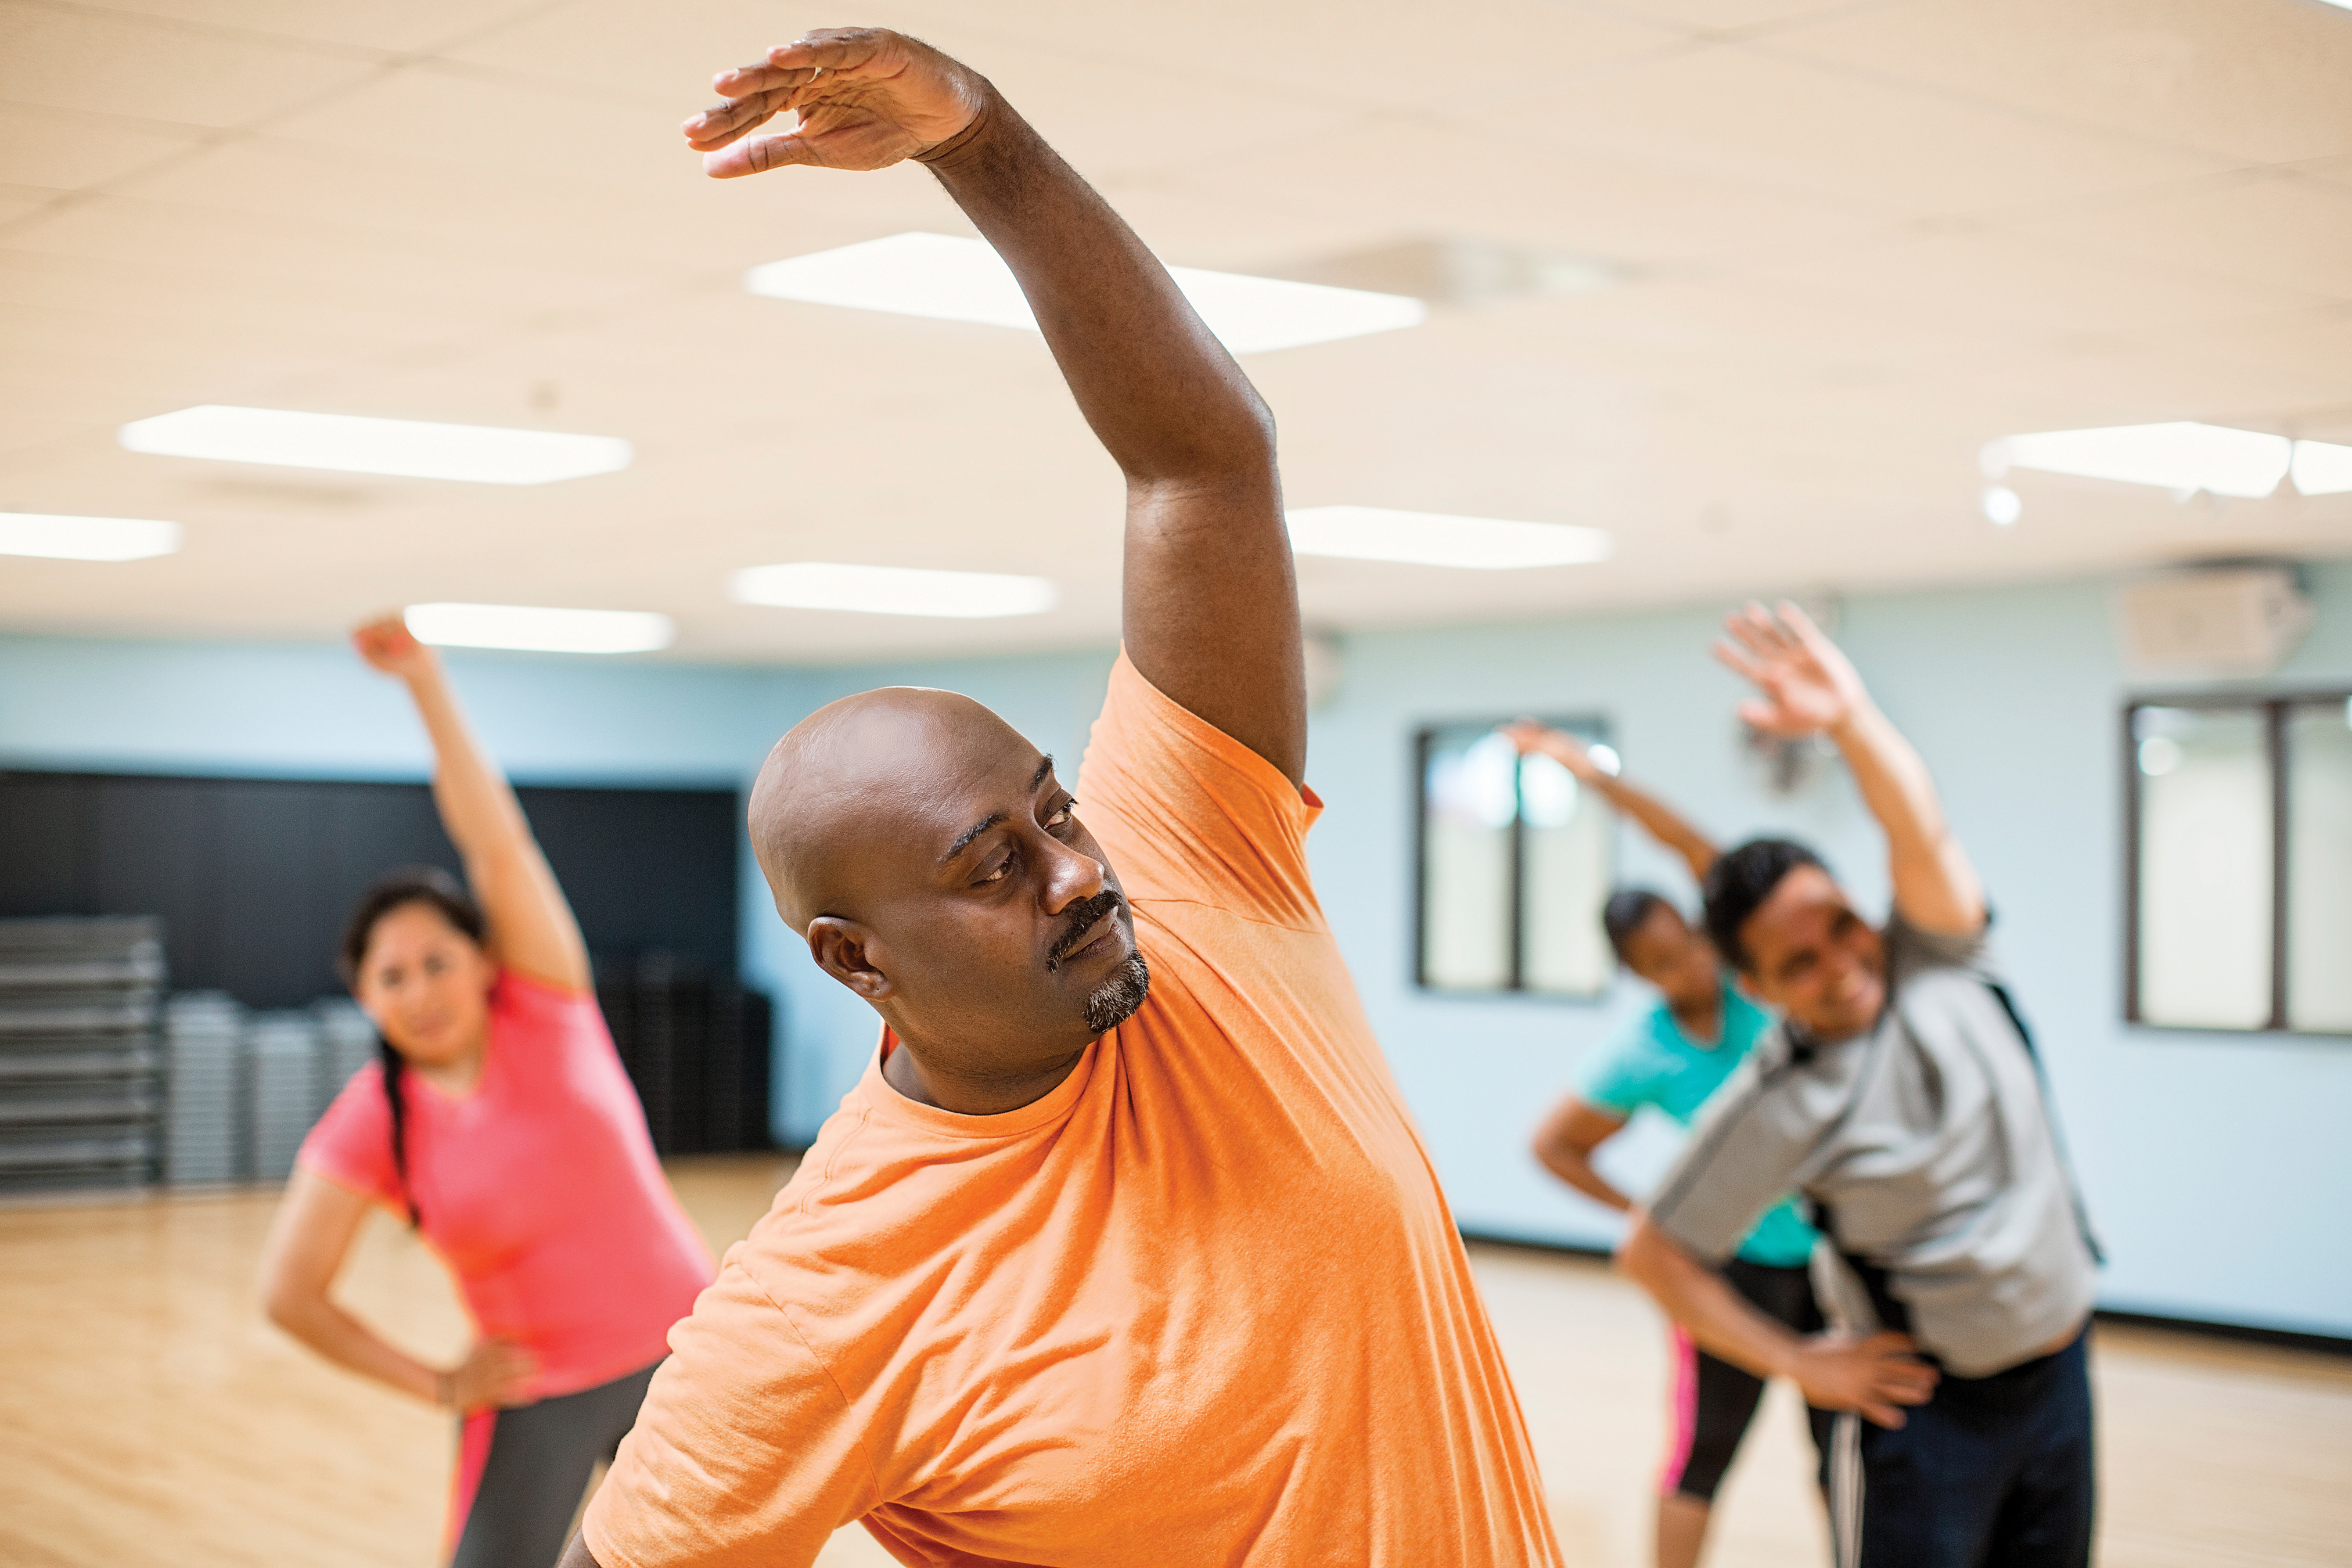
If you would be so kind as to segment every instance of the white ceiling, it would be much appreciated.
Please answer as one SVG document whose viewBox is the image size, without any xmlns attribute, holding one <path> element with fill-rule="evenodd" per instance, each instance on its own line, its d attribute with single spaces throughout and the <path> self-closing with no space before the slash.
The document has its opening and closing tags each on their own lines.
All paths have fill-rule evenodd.
<svg viewBox="0 0 2352 1568">
<path fill-rule="evenodd" d="M 1977 511 L 1979 447 L 2011 431 L 2192 418 L 2352 442 L 2352 12 L 2311 0 L 1454 0 L 1454 4 L 908 0 L 883 16 L 985 69 L 1171 263 L 1291 274 L 1403 241 L 1447 238 L 1599 258 L 1627 279 L 1601 292 L 1438 308 L 1425 328 L 1249 359 L 1280 420 L 1292 500 L 1605 525 L 1619 542 L 1608 564 L 1502 574 L 1302 560 L 1308 618 L 1328 627 L 1476 619 L 1741 594 L 2015 579 L 2217 553 L 2352 554 L 2352 496 L 2180 505 L 2157 490 L 2019 474 L 2023 522 L 1996 531 Z M 673 658 L 806 660 L 1097 642 L 1116 630 L 1119 490 L 1034 334 L 759 300 L 738 281 L 752 264 L 912 228 L 970 232 L 919 169 L 707 182 L 676 132 L 717 69 L 839 15 L 728 1 L 0 0 L 0 508 L 180 520 L 181 554 L 122 565 L 0 558 L 0 627 L 153 635 L 322 636 L 380 606 L 441 598 L 661 610 L 680 624 Z M 113 443 L 120 423 L 206 402 L 619 434 L 638 446 L 629 472 L 530 489 L 373 479 L 131 455 Z M 730 569 L 802 558 L 1041 573 L 1064 585 L 1056 612 L 1003 622 L 940 621 L 754 608 L 725 600 Z"/>
</svg>

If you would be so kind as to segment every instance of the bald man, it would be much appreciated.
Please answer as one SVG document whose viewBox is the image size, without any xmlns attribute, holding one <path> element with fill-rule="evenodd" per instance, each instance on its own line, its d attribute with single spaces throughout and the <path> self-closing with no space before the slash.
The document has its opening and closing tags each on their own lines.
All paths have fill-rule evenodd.
<svg viewBox="0 0 2352 1568">
<path fill-rule="evenodd" d="M 880 1050 L 781 1194 L 682 1324 L 566 1568 L 806 1564 L 851 1520 L 909 1565 L 1557 1564 L 1559 1560 L 1519 1412 L 1451 1218 L 1316 901 L 1303 843 L 1321 804 L 1303 785 L 1306 733 L 1299 626 L 1268 415 L 1252 387 L 1143 245 L 981 77 L 921 44 L 884 31 L 819 32 L 717 80 L 726 102 L 687 125 L 722 178 L 802 163 L 865 170 L 920 159 L 1013 268 L 1084 415 L 1127 478 L 1124 645 L 1073 796 L 1055 763 L 980 704 L 929 689 L 870 691 L 818 711 L 778 743 L 755 787 L 749 826 L 778 909 L 823 969 L 880 1015 Z M 742 140 L 782 110 L 800 116 L 792 134 Z"/>
</svg>

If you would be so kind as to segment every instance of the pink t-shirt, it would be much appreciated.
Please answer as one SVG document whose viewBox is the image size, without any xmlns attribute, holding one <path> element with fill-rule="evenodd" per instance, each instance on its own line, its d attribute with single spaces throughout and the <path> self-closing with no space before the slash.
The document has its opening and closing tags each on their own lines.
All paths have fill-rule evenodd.
<svg viewBox="0 0 2352 1568">
<path fill-rule="evenodd" d="M 514 1340 L 538 1361 L 534 1399 L 593 1388 L 664 1356 L 667 1333 L 716 1274 L 711 1254 L 677 1204 L 656 1159 L 643 1112 L 593 999 L 506 971 L 491 991 L 488 1047 L 480 1079 L 467 1095 L 451 1096 L 409 1072 L 402 1075 L 410 1188 L 422 1212 L 422 1236 L 454 1275 L 480 1334 Z M 307 1137 L 299 1156 L 299 1166 L 402 1212 L 380 1065 L 372 1063 L 356 1072 Z"/>
</svg>

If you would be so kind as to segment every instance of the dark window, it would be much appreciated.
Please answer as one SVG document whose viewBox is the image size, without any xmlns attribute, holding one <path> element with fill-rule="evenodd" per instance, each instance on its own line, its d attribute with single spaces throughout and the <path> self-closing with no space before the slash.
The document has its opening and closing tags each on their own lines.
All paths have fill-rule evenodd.
<svg viewBox="0 0 2352 1568">
<path fill-rule="evenodd" d="M 1599 921 L 1611 884 L 1613 837 L 1608 811 L 1560 765 L 1546 756 L 1521 759 L 1490 722 L 1464 722 L 1424 729 L 1417 738 L 1418 886 L 1416 979 L 1425 988 L 1465 992 L 1521 992 L 1569 997 L 1595 997 L 1608 988 L 1613 966 Z M 1594 744 L 1605 744 L 1605 727 L 1595 719 L 1546 721 Z"/>
<path fill-rule="evenodd" d="M 2125 714 L 2127 844 L 2126 1018 L 2145 1025 L 2204 1029 L 2352 1034 L 2352 698 L 2333 693 L 2149 699 L 2129 704 Z"/>
</svg>

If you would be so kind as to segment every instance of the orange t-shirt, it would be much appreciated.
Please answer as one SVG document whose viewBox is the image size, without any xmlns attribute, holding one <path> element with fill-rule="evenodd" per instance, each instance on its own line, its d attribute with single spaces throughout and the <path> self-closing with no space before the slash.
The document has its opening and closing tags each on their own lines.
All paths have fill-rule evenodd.
<svg viewBox="0 0 2352 1568">
<path fill-rule="evenodd" d="M 1150 999 L 1041 1100 L 1002 1116 L 965 1117 L 908 1100 L 871 1064 L 771 1208 L 685 1320 L 584 1527 L 603 1568 L 808 1564 L 837 1526 L 857 1519 L 902 1563 L 919 1565 L 1318 1564 L 1551 1565 L 1560 1562 L 1520 1413 L 1457 1233 L 1310 886 L 1303 837 L 1318 809 L 1266 762 L 1151 688 L 1121 656 L 1080 775 L 1081 812 L 1123 883 L 1151 975 Z"/>
</svg>

